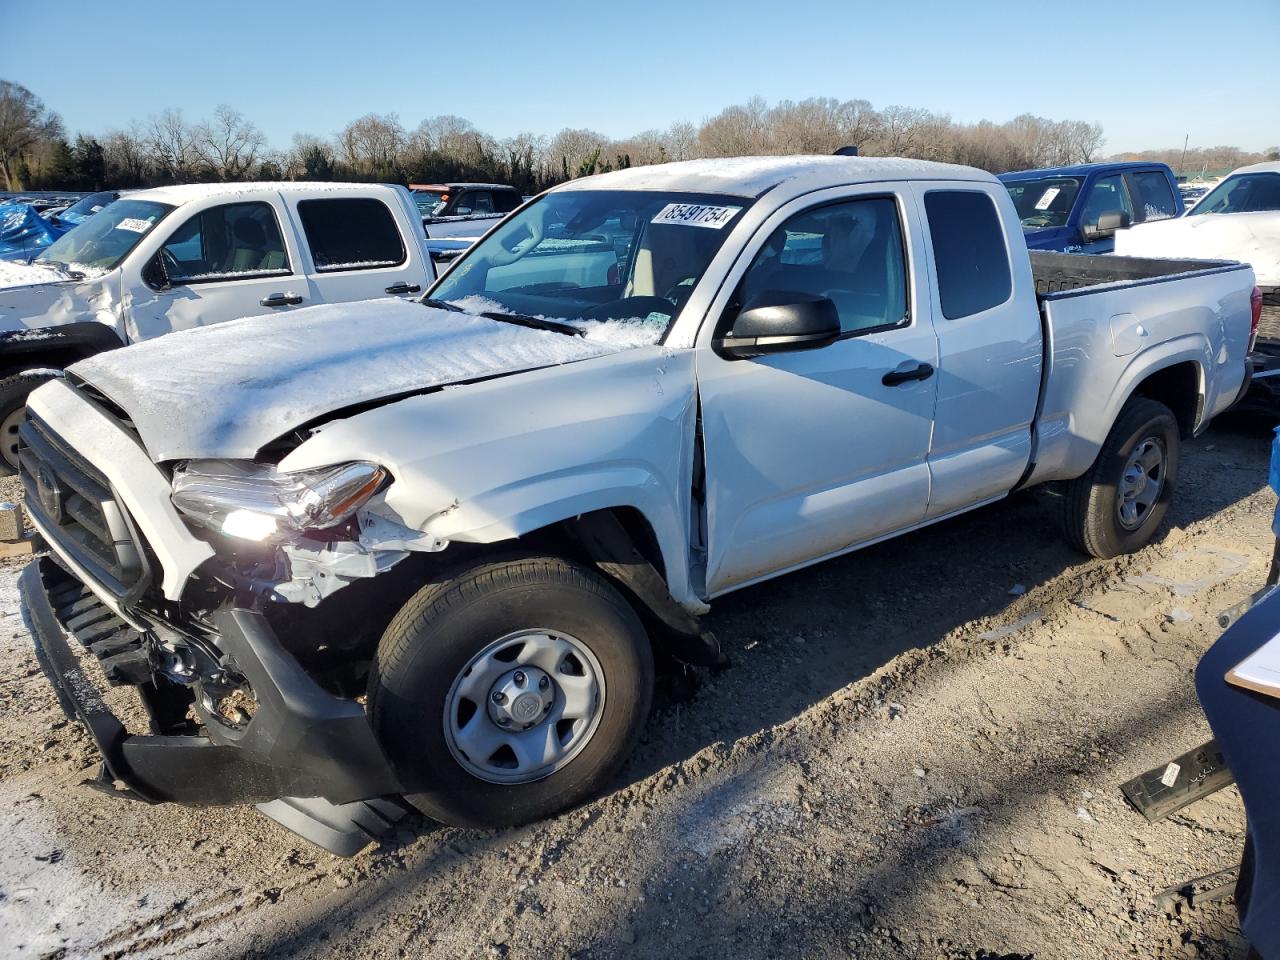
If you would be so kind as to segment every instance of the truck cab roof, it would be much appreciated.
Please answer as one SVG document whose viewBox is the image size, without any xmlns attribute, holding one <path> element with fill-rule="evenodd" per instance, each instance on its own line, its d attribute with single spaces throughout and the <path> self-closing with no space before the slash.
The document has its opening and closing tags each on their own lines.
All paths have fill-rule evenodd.
<svg viewBox="0 0 1280 960">
<path fill-rule="evenodd" d="M 574 180 L 556 187 L 556 191 L 589 190 L 643 190 L 718 193 L 753 199 L 785 182 L 795 181 L 797 186 L 813 189 L 861 183 L 904 180 L 995 181 L 991 174 L 972 167 L 898 158 L 853 157 L 822 155 L 800 155 L 703 159 L 629 168 Z"/>
<path fill-rule="evenodd" d="M 1119 161 L 1087 163 L 1041 168 L 1003 173 L 997 176 L 1003 181 L 1012 181 L 1036 179 L 1052 176 L 1086 176 L 1096 173 L 1120 173 L 1134 170 L 1169 169 L 1166 164 L 1156 161 Z"/>
<path fill-rule="evenodd" d="M 225 199 L 252 198 L 265 194 L 280 194 L 287 195 L 343 192 L 353 189 L 395 189 L 382 184 L 362 183 L 287 181 L 181 184 L 141 190 L 131 193 L 133 199 L 152 200 L 178 206 L 197 200 L 212 198 Z"/>
</svg>

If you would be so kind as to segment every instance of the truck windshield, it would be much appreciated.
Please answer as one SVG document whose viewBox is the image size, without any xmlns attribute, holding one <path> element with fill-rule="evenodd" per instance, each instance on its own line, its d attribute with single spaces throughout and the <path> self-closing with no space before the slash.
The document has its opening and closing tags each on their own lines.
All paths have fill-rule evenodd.
<svg viewBox="0 0 1280 960">
<path fill-rule="evenodd" d="M 449 193 L 445 191 L 434 191 L 420 190 L 414 192 L 414 198 L 418 206 L 421 216 L 426 217 L 438 215 L 445 207 L 449 198 Z"/>
<path fill-rule="evenodd" d="M 570 190 L 546 195 L 509 218 L 461 258 L 427 294 L 430 299 L 450 302 L 470 311 L 498 311 L 567 322 L 616 321 L 628 323 L 640 343 L 660 341 L 729 233 L 753 201 L 726 195 L 643 191 L 602 191 Z"/>
<path fill-rule="evenodd" d="M 1081 185 L 1080 179 L 1068 177 L 1050 177 L 1040 179 L 1005 182 L 1005 186 L 1013 200 L 1023 228 L 1059 227 L 1066 224 Z"/>
<path fill-rule="evenodd" d="M 1243 213 L 1280 210 L 1280 173 L 1263 172 L 1229 176 L 1199 201 L 1187 215 Z"/>
<path fill-rule="evenodd" d="M 111 204 L 96 215 L 63 235 L 43 252 L 36 260 L 60 268 L 90 275 L 97 275 L 114 269 L 143 237 L 149 231 L 175 207 L 152 201 L 121 199 Z"/>
</svg>

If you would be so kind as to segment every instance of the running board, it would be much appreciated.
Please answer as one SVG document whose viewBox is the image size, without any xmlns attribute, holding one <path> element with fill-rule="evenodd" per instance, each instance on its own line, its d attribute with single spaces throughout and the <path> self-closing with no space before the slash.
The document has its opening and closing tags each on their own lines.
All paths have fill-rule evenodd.
<svg viewBox="0 0 1280 960">
<path fill-rule="evenodd" d="M 1121 790 L 1132 806 L 1150 822 L 1154 823 L 1231 784 L 1234 780 L 1214 739 L 1205 744 L 1188 752 L 1121 785 Z"/>
<path fill-rule="evenodd" d="M 341 804 L 334 804 L 322 798 L 303 798 L 287 797 L 256 805 L 260 812 L 301 837 L 337 856 L 353 857 L 371 843 L 377 842 L 390 834 L 396 823 L 406 816 L 408 811 L 403 805 L 393 800 L 378 798 Z"/>
</svg>

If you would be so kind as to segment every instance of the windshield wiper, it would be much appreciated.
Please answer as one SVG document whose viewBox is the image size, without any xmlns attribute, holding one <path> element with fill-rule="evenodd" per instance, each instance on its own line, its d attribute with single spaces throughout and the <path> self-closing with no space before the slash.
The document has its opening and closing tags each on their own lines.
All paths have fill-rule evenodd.
<svg viewBox="0 0 1280 960">
<path fill-rule="evenodd" d="M 428 298 L 424 298 L 418 302 L 424 305 L 435 308 L 447 310 L 453 312 L 465 312 L 462 308 L 448 301 Z"/>
<path fill-rule="evenodd" d="M 475 315 L 498 321 L 535 329 L 550 331 L 566 335 L 584 337 L 586 332 L 569 324 L 526 315 L 493 311 L 486 311 Z M 449 311 L 467 313 L 464 309 L 449 301 L 428 298 L 418 301 L 424 305 Z"/>
<path fill-rule="evenodd" d="M 48 264 L 68 278 L 74 280 L 84 280 L 86 275 L 83 272 L 70 269 L 69 265 L 60 261 L 49 259 L 38 259 L 32 263 Z"/>
<path fill-rule="evenodd" d="M 493 312 L 483 312 L 478 315 L 494 320 L 530 328 L 549 331 L 571 336 L 584 337 L 586 332 L 569 324 L 521 314 Z"/>
</svg>

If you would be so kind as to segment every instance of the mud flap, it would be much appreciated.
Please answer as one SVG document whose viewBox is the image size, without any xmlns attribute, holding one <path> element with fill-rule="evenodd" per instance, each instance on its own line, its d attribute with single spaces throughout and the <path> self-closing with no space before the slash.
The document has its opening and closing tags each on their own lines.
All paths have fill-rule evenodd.
<svg viewBox="0 0 1280 960">
<path fill-rule="evenodd" d="M 1121 785 L 1121 790 L 1132 806 L 1150 822 L 1154 823 L 1233 783 L 1234 779 L 1214 739 L 1188 752 Z"/>
<path fill-rule="evenodd" d="M 397 822 L 404 818 L 408 811 L 403 805 L 390 799 L 380 798 L 336 805 L 321 798 L 303 798 L 287 797 L 256 805 L 260 812 L 296 834 L 337 856 L 344 857 L 354 856 L 371 843 L 377 842 L 389 835 Z"/>
</svg>

